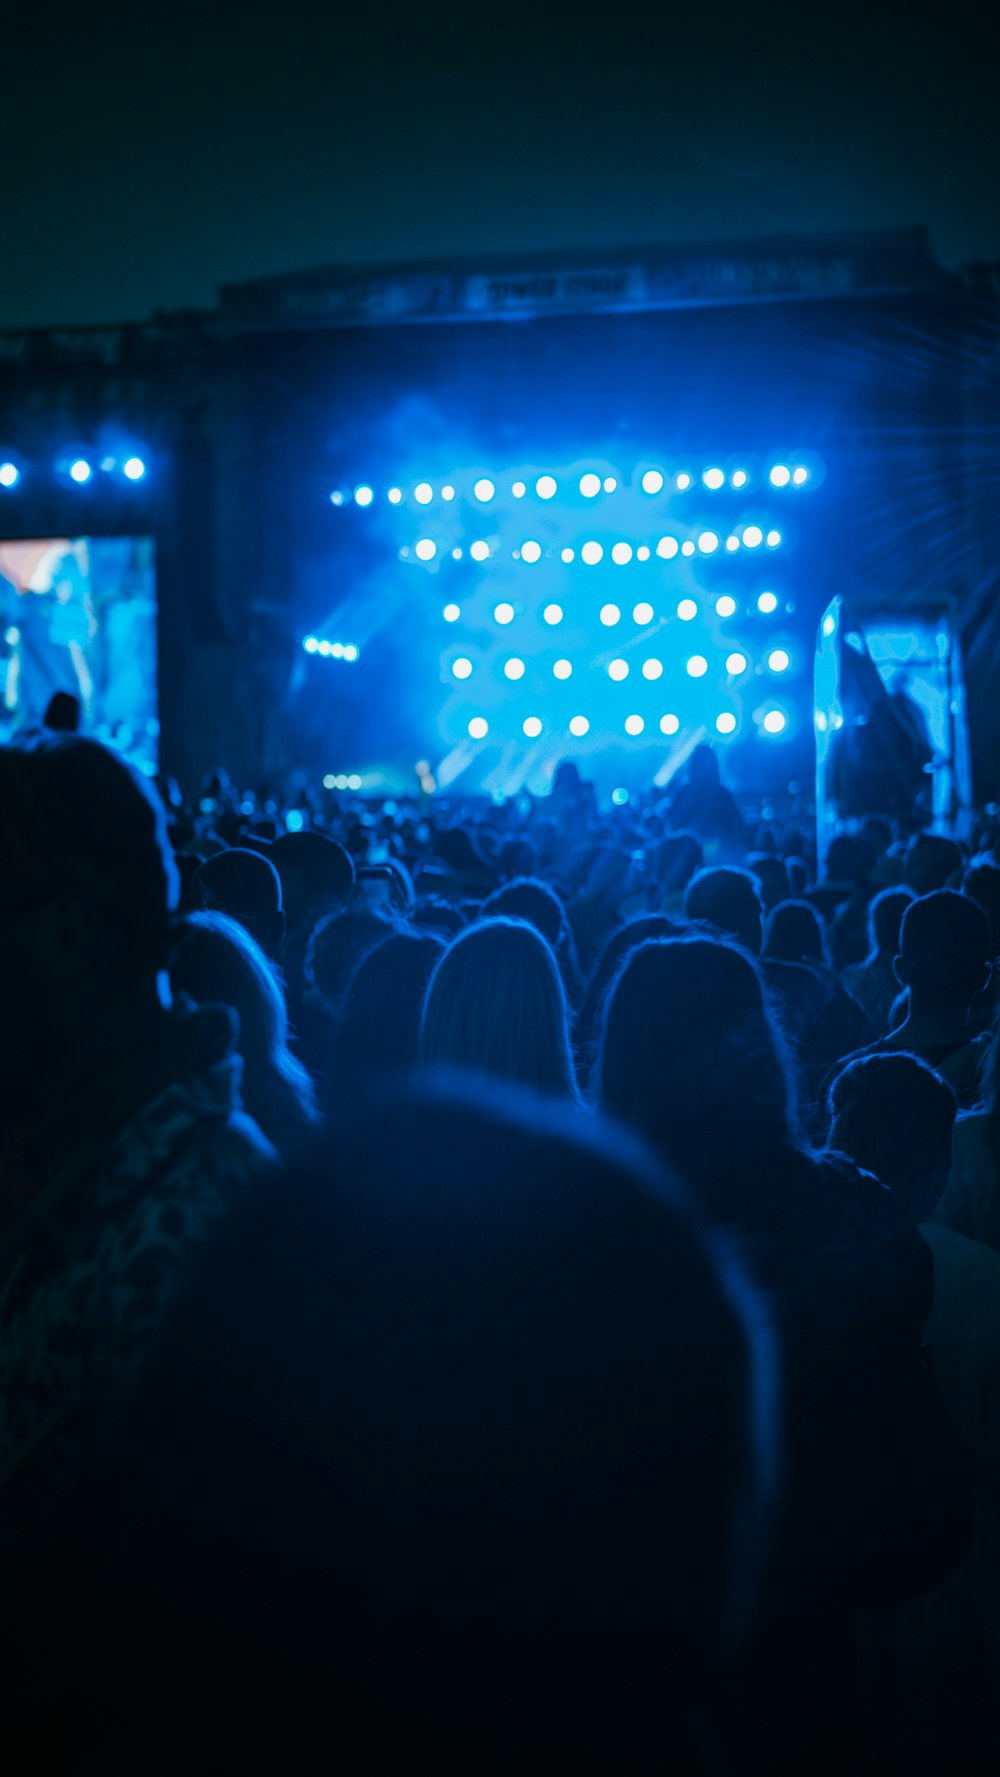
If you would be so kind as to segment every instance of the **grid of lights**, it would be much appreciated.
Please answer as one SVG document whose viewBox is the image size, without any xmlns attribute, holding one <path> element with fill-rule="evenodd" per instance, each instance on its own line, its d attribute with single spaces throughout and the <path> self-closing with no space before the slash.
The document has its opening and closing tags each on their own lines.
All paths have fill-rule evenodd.
<svg viewBox="0 0 1000 1777">
<path fill-rule="evenodd" d="M 816 479 L 817 464 L 789 459 L 758 468 L 731 462 L 726 468 L 715 462 L 699 469 L 692 466 L 638 465 L 630 476 L 592 470 L 564 473 L 560 478 L 550 472 L 506 472 L 503 476 L 477 473 L 451 476 L 438 484 L 423 479 L 406 488 L 396 483 L 378 491 L 372 483 L 362 481 L 350 488 L 333 488 L 329 497 L 332 505 L 370 507 L 383 498 L 395 506 L 409 501 L 424 508 L 439 500 L 448 505 L 461 497 L 485 507 L 505 492 L 518 500 L 534 497 L 546 503 L 558 493 L 590 501 L 634 487 L 650 498 L 688 493 L 697 487 L 713 492 L 756 488 L 800 490 Z"/>
<path fill-rule="evenodd" d="M 360 650 L 356 644 L 333 641 L 310 634 L 303 638 L 302 647 L 309 655 L 341 660 L 350 663 L 356 662 L 360 656 Z"/>
</svg>

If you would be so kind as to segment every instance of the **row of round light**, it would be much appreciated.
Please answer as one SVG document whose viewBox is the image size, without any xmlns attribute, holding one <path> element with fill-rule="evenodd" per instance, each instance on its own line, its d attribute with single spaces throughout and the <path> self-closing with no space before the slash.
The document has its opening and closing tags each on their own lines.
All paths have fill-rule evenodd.
<svg viewBox="0 0 1000 1777">
<path fill-rule="evenodd" d="M 686 470 L 670 476 L 655 467 L 642 472 L 639 484 L 645 494 L 655 496 L 664 490 L 684 492 L 693 487 L 699 478 Z M 727 486 L 739 490 L 751 484 L 748 470 L 738 468 L 728 473 L 718 466 L 712 466 L 700 473 L 700 484 L 713 492 Z M 767 479 L 774 488 L 805 486 L 811 477 L 807 466 L 776 463 L 767 473 Z M 621 485 L 618 477 L 589 471 L 578 478 L 578 491 L 586 499 L 596 498 L 601 492 L 614 493 Z M 369 507 L 376 498 L 373 486 L 363 483 L 355 487 L 352 496 L 337 488 L 330 493 L 330 502 L 336 506 L 343 506 L 351 499 L 359 507 Z M 476 479 L 471 491 L 478 503 L 487 504 L 497 495 L 497 484 L 486 476 Z M 533 492 L 545 502 L 556 496 L 559 484 L 550 473 L 535 479 Z M 434 486 L 423 480 L 414 486 L 412 496 L 417 504 L 430 505 L 436 496 Z M 456 485 L 446 481 L 438 491 L 438 497 L 448 504 L 457 497 Z M 513 498 L 525 498 L 530 485 L 519 477 L 510 484 Z M 386 497 L 390 504 L 400 505 L 405 497 L 403 488 L 395 485 L 387 489 Z"/>
<path fill-rule="evenodd" d="M 341 773 L 334 774 L 328 773 L 322 779 L 323 787 L 328 790 L 349 790 L 356 791 L 362 788 L 362 777 L 356 773 L 347 774 Z"/>
<path fill-rule="evenodd" d="M 772 549 L 782 545 L 782 534 L 776 527 L 765 531 L 757 524 L 747 524 L 727 536 L 724 541 L 717 532 L 710 530 L 701 531 L 695 539 L 680 540 L 672 535 L 664 535 L 654 545 L 642 544 L 635 547 L 624 540 L 617 542 L 608 550 L 596 539 L 586 540 L 579 551 L 579 558 L 587 566 L 599 565 L 608 556 L 615 565 L 624 566 L 635 560 L 642 562 L 650 560 L 654 553 L 660 560 L 670 560 L 677 556 L 712 555 L 722 547 L 731 554 L 743 547 L 754 549 L 763 545 Z M 571 546 L 562 547 L 558 552 L 553 548 L 544 548 L 537 540 L 529 539 L 510 551 L 511 559 L 533 564 L 543 559 L 557 559 L 566 564 L 574 563 L 578 552 Z M 456 561 L 463 559 L 464 551 L 459 545 L 448 550 L 432 538 L 425 537 L 417 540 L 414 546 L 403 545 L 399 551 L 400 560 L 408 560 L 412 555 L 424 564 L 448 555 Z M 476 539 L 469 547 L 468 553 L 473 561 L 482 562 L 500 555 L 498 547 L 483 539 Z"/>
<path fill-rule="evenodd" d="M 143 459 L 136 455 L 132 455 L 119 462 L 117 458 L 106 457 L 101 460 L 98 466 L 102 472 L 110 474 L 119 469 L 125 480 L 133 483 L 142 480 L 146 473 L 146 465 Z M 58 465 L 58 471 L 76 485 L 83 486 L 91 481 L 95 472 L 94 466 L 87 458 L 77 457 Z M 13 489 L 21 482 L 23 470 L 14 461 L 0 461 L 0 488 Z"/>
<path fill-rule="evenodd" d="M 735 649 L 726 658 L 726 673 L 732 679 L 739 678 L 750 670 L 749 661 L 744 653 Z M 766 664 L 768 670 L 776 674 L 782 674 L 790 668 L 790 657 L 785 649 L 777 648 L 768 653 Z M 704 655 L 694 654 L 685 662 L 685 669 L 689 677 L 700 678 L 708 672 L 708 660 Z M 505 676 L 513 682 L 522 679 L 526 670 L 524 659 L 515 656 L 506 661 L 503 668 Z M 630 663 L 622 658 L 614 658 L 607 667 L 609 678 L 618 682 L 625 680 L 630 674 Z M 452 662 L 452 676 L 464 681 L 474 673 L 473 661 L 466 656 L 459 656 Z M 642 676 L 651 681 L 659 679 L 664 671 L 663 662 L 654 656 L 643 661 L 641 669 Z M 569 659 L 561 658 L 552 665 L 553 677 L 563 681 L 572 676 L 573 668 Z"/>
<path fill-rule="evenodd" d="M 654 607 L 646 601 L 639 601 L 632 610 L 633 621 L 641 627 L 648 627 L 655 619 Z M 504 626 L 513 622 L 517 614 L 514 604 L 502 600 L 494 607 L 493 616 L 498 625 Z M 682 621 L 692 621 L 698 616 L 699 606 L 693 598 L 683 598 L 676 606 L 676 615 Z M 600 622 L 606 627 L 613 627 L 621 621 L 622 613 L 618 606 L 609 602 L 602 606 L 599 613 Z M 765 615 L 774 614 L 778 605 L 777 595 L 767 589 L 759 594 L 756 601 L 757 610 Z M 737 610 L 736 599 L 725 593 L 715 600 L 715 610 L 718 616 L 725 618 L 733 616 Z M 541 614 L 544 622 L 551 626 L 558 625 L 564 618 L 563 607 L 553 602 L 545 606 Z M 445 622 L 454 623 L 461 618 L 461 608 L 456 602 L 445 604 L 442 614 Z"/>
<path fill-rule="evenodd" d="M 350 643 L 332 642 L 309 635 L 303 639 L 302 646 L 307 653 L 328 658 L 341 659 L 348 662 L 354 662 L 358 660 L 360 652 L 356 644 Z"/>
<path fill-rule="evenodd" d="M 754 719 L 766 734 L 774 736 L 784 732 L 787 726 L 787 716 L 783 710 L 770 706 L 757 712 Z M 737 717 L 730 711 L 723 711 L 715 719 L 715 730 L 722 735 L 731 735 L 737 730 Z M 489 732 L 489 724 L 485 717 L 477 716 L 470 719 L 467 726 L 468 735 L 474 740 L 484 740 Z M 566 726 L 570 734 L 581 739 L 590 732 L 590 720 L 581 714 L 571 717 Z M 623 729 L 631 737 L 637 737 L 645 732 L 647 724 L 641 715 L 633 714 L 625 718 Z M 676 735 L 680 729 L 680 720 L 675 714 L 667 713 L 658 720 L 659 731 L 666 736 Z M 522 732 L 530 739 L 538 738 L 543 732 L 544 724 L 538 716 L 528 716 L 522 723 Z"/>
</svg>

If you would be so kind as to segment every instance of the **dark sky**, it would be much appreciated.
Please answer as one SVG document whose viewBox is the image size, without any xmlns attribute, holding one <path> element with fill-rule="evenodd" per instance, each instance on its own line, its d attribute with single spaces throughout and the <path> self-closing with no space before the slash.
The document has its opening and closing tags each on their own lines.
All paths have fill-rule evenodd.
<svg viewBox="0 0 1000 1777">
<path fill-rule="evenodd" d="M 742 238 L 785 232 L 927 224 L 938 259 L 948 267 L 1000 255 L 997 100 L 990 53 L 970 7 L 889 10 L 873 0 L 869 15 L 809 1 L 779 9 L 688 0 L 685 10 L 607 0 L 528 11 L 494 3 L 445 12 L 433 5 L 303 9 L 298 3 L 193 14 L 135 3 L 129 8 L 23 6 L 3 42 L 0 326 L 143 318 L 158 309 L 211 306 L 219 284 L 314 265 L 566 247 Z"/>
</svg>

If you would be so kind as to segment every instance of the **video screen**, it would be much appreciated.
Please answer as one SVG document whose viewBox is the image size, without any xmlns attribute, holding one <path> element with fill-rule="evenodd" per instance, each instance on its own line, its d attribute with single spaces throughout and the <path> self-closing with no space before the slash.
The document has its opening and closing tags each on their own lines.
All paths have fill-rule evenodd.
<svg viewBox="0 0 1000 1777">
<path fill-rule="evenodd" d="M 114 746 L 150 776 L 158 769 L 158 732 L 155 547 L 149 537 L 49 538 L 0 542 L 0 736 L 4 741 L 41 724 L 53 695 L 66 692 L 78 701 L 80 730 Z"/>
</svg>

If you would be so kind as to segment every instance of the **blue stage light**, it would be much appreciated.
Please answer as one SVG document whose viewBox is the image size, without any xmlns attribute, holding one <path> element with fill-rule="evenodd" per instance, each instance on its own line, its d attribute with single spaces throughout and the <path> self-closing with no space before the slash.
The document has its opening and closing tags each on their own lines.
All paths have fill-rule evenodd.
<svg viewBox="0 0 1000 1777">
<path fill-rule="evenodd" d="M 734 533 L 727 537 L 725 546 L 727 551 L 731 553 L 737 551 L 740 546 L 740 539 Z"/>
<path fill-rule="evenodd" d="M 757 602 L 757 606 L 760 611 L 765 614 L 773 613 L 777 608 L 778 600 L 775 594 L 771 591 L 764 591 L 758 597 Z"/>
<path fill-rule="evenodd" d="M 333 650 L 332 644 L 327 639 L 323 639 L 318 642 L 317 652 L 324 657 L 331 657 Z"/>
<path fill-rule="evenodd" d="M 471 676 L 473 669 L 473 665 L 470 659 L 466 657 L 459 657 L 452 663 L 452 673 L 458 679 L 463 680 Z"/>
<path fill-rule="evenodd" d="M 781 533 L 776 529 L 767 531 L 766 540 L 767 547 L 776 547 L 780 545 L 781 541 Z"/>
<path fill-rule="evenodd" d="M 726 664 L 727 673 L 731 676 L 739 676 L 747 670 L 747 659 L 743 653 L 735 651 L 727 657 Z"/>
<path fill-rule="evenodd" d="M 587 472 L 581 477 L 579 486 L 581 494 L 587 498 L 594 498 L 601 490 L 601 478 L 592 472 Z"/>
<path fill-rule="evenodd" d="M 543 611 L 543 620 L 549 625 L 556 625 L 563 619 L 563 609 L 557 604 L 553 603 L 546 606 Z"/>
<path fill-rule="evenodd" d="M 493 615 L 496 622 L 501 625 L 506 625 L 513 621 L 515 614 L 514 606 L 508 602 L 501 602 L 496 605 Z"/>
<path fill-rule="evenodd" d="M 648 626 L 654 620 L 654 608 L 647 602 L 641 601 L 633 608 L 633 621 L 641 627 Z"/>
<path fill-rule="evenodd" d="M 389 488 L 387 495 L 389 502 L 393 504 L 399 504 L 402 500 L 402 490 L 398 487 L 394 486 Z"/>
<path fill-rule="evenodd" d="M 354 498 L 357 505 L 364 507 L 370 505 L 373 499 L 373 491 L 371 487 L 363 484 L 356 487 L 354 491 Z"/>
<path fill-rule="evenodd" d="M 804 485 L 808 480 L 809 476 L 809 472 L 807 468 L 800 465 L 795 468 L 792 475 L 792 481 L 794 485 L 799 486 Z"/>
<path fill-rule="evenodd" d="M 832 613 L 827 613 L 822 620 L 821 630 L 824 638 L 829 638 L 835 633 L 836 627 L 836 620 Z M 774 596 L 772 595 L 761 595 L 764 596 Z"/>
<path fill-rule="evenodd" d="M 537 541 L 533 540 L 528 540 L 521 545 L 521 559 L 526 562 L 531 563 L 536 563 L 541 557 L 542 552 L 541 547 Z"/>
<path fill-rule="evenodd" d="M 665 714 L 660 720 L 660 731 L 666 735 L 675 735 L 679 730 L 679 718 L 674 714 Z"/>
<path fill-rule="evenodd" d="M 306 652 L 313 654 L 318 653 L 320 645 L 318 639 L 313 635 L 309 635 L 304 638 L 303 643 L 303 647 Z"/>
<path fill-rule="evenodd" d="M 526 717 L 522 725 L 524 734 L 529 738 L 535 738 L 542 732 L 542 721 L 537 717 Z"/>
<path fill-rule="evenodd" d="M 504 669 L 505 676 L 512 681 L 520 680 L 525 674 L 525 664 L 523 660 L 513 656 L 505 662 Z"/>
<path fill-rule="evenodd" d="M 730 712 L 722 712 L 716 719 L 716 728 L 719 733 L 725 735 L 732 734 L 735 730 L 737 725 L 735 715 Z"/>
<path fill-rule="evenodd" d="M 495 485 L 489 478 L 483 477 L 476 481 L 473 488 L 474 497 L 482 503 L 486 503 L 493 499 L 495 492 Z"/>
<path fill-rule="evenodd" d="M 353 643 L 344 646 L 343 653 L 343 658 L 349 662 L 355 662 L 359 657 L 359 648 Z"/>
<path fill-rule="evenodd" d="M 285 825 L 288 832 L 299 832 L 303 830 L 305 823 L 305 818 L 303 812 L 298 809 L 290 809 L 285 816 Z"/>
<path fill-rule="evenodd" d="M 772 709 L 766 713 L 763 719 L 763 726 L 766 732 L 773 735 L 782 732 L 787 725 L 787 719 L 783 711 L 779 709 Z"/>
<path fill-rule="evenodd" d="M 777 464 L 770 469 L 769 479 L 774 487 L 785 487 L 791 479 L 791 472 L 785 464 Z"/>
<path fill-rule="evenodd" d="M 599 619 L 602 625 L 609 627 L 616 625 L 620 621 L 621 613 L 619 607 L 612 603 L 607 603 L 600 608 Z"/>
<path fill-rule="evenodd" d="M 631 561 L 633 553 L 632 546 L 625 542 L 618 542 L 613 547 L 611 553 L 613 562 L 617 565 L 626 565 Z"/>
<path fill-rule="evenodd" d="M 698 536 L 698 548 L 704 554 L 710 554 L 715 552 L 719 545 L 718 535 L 712 531 L 705 531 Z"/>
<path fill-rule="evenodd" d="M 536 492 L 539 497 L 546 500 L 551 499 L 557 491 L 557 483 L 551 475 L 542 475 L 536 482 Z"/>
<path fill-rule="evenodd" d="M 450 502 L 454 500 L 456 492 L 454 486 L 447 484 L 441 488 L 441 497 L 443 501 Z"/>
<path fill-rule="evenodd" d="M 330 647 L 330 653 L 333 658 L 343 658 L 344 652 L 343 644 L 339 642 L 333 642 Z"/>
<path fill-rule="evenodd" d="M 322 780 L 323 787 L 328 790 L 333 790 L 336 786 L 336 778 L 335 774 L 325 774 Z"/>
<path fill-rule="evenodd" d="M 716 601 L 716 613 L 721 617 L 725 618 L 730 617 L 735 614 L 736 608 L 736 601 L 729 595 L 721 595 Z"/>
<path fill-rule="evenodd" d="M 516 480 L 512 485 L 512 493 L 515 498 L 523 498 L 526 492 L 526 484 L 521 480 Z"/>
<path fill-rule="evenodd" d="M 604 551 L 600 543 L 591 540 L 584 543 L 581 550 L 581 559 L 588 565 L 597 565 L 603 558 Z"/>
<path fill-rule="evenodd" d="M 624 724 L 626 732 L 630 735 L 637 736 L 643 732 L 645 725 L 644 720 L 641 715 L 633 714 L 627 717 Z"/>
<path fill-rule="evenodd" d="M 608 493 L 614 492 L 618 487 L 617 479 L 613 476 L 609 476 L 604 479 L 603 484 L 604 491 Z"/>
<path fill-rule="evenodd" d="M 691 540 L 685 540 L 681 546 L 681 554 L 686 557 L 690 557 L 694 555 L 695 551 L 695 543 Z"/>
<path fill-rule="evenodd" d="M 443 617 L 446 622 L 452 623 L 459 620 L 461 614 L 460 607 L 454 603 L 448 603 L 443 610 Z"/>
<path fill-rule="evenodd" d="M 572 664 L 568 659 L 562 658 L 556 661 L 553 666 L 553 675 L 560 680 L 564 680 L 571 676 L 572 672 Z"/>
<path fill-rule="evenodd" d="M 430 483 L 425 482 L 421 482 L 414 488 L 414 497 L 417 502 L 423 505 L 429 504 L 433 498 L 433 489 Z"/>
<path fill-rule="evenodd" d="M 660 538 L 656 550 L 657 556 L 663 559 L 671 559 L 677 555 L 679 546 L 676 538 L 668 535 Z"/>
<path fill-rule="evenodd" d="M 7 488 L 15 486 L 20 478 L 20 473 L 16 465 L 11 462 L 2 462 L 0 466 L 0 486 Z"/>
<path fill-rule="evenodd" d="M 478 740 L 484 738 L 488 732 L 488 723 L 484 717 L 473 717 L 468 724 L 468 732 L 471 738 Z"/>
<path fill-rule="evenodd" d="M 712 467 L 704 472 L 703 479 L 704 485 L 708 488 L 714 490 L 722 487 L 724 483 L 725 477 L 721 468 L 716 467 Z"/>
<path fill-rule="evenodd" d="M 657 679 L 662 676 L 663 668 L 662 663 L 659 659 L 653 658 L 649 658 L 643 663 L 642 670 L 643 676 L 648 680 L 652 681 Z"/>
<path fill-rule="evenodd" d="M 359 774 L 353 773 L 348 776 L 347 782 L 347 786 L 350 790 L 355 791 L 360 790 L 362 786 L 362 779 Z"/>
<path fill-rule="evenodd" d="M 427 562 L 433 559 L 437 552 L 437 545 L 432 539 L 424 538 L 416 542 L 415 552 L 419 560 Z"/>
<path fill-rule="evenodd" d="M 571 563 L 575 558 L 575 552 L 572 547 L 564 547 L 561 551 L 561 559 L 563 563 Z"/>
<path fill-rule="evenodd" d="M 141 457 L 134 455 L 127 458 L 123 464 L 123 472 L 126 478 L 132 481 L 142 480 L 146 472 L 146 465 Z"/>
<path fill-rule="evenodd" d="M 458 561 L 462 559 L 463 553 L 462 549 L 460 547 L 456 547 L 451 550 L 452 559 Z"/>
<path fill-rule="evenodd" d="M 689 676 L 696 678 L 704 676 L 707 672 L 708 668 L 708 663 L 704 656 L 698 655 L 691 656 L 687 663 L 686 669 Z"/>
<path fill-rule="evenodd" d="M 571 718 L 569 724 L 569 730 L 574 736 L 579 737 L 586 735 L 590 727 L 589 719 L 581 715 L 576 715 Z"/>
<path fill-rule="evenodd" d="M 81 485 L 90 480 L 92 473 L 92 468 L 89 462 L 84 459 L 77 459 L 70 466 L 69 473 L 72 480 L 76 483 Z"/>
<path fill-rule="evenodd" d="M 618 787 L 613 789 L 611 797 L 612 803 L 616 806 L 623 806 L 627 804 L 629 800 L 629 793 L 627 789 L 623 787 Z"/>
<path fill-rule="evenodd" d="M 763 533 L 759 527 L 755 525 L 744 527 L 742 539 L 744 545 L 749 548 L 754 548 L 760 545 L 763 540 Z"/>
<path fill-rule="evenodd" d="M 643 544 L 638 546 L 636 553 L 636 559 L 640 561 L 649 561 L 651 553 L 648 545 Z"/>
<path fill-rule="evenodd" d="M 616 658 L 611 661 L 608 668 L 609 677 L 613 680 L 618 681 L 624 680 L 628 676 L 629 670 L 628 664 L 624 659 Z"/>
<path fill-rule="evenodd" d="M 748 478 L 747 472 L 742 469 L 738 469 L 731 475 L 731 485 L 738 489 L 743 487 L 747 484 Z"/>
<path fill-rule="evenodd" d="M 790 661 L 788 653 L 783 649 L 775 649 L 769 654 L 767 663 L 770 670 L 776 673 L 784 672 L 788 668 Z"/>
<path fill-rule="evenodd" d="M 650 495 L 655 495 L 662 490 L 664 483 L 663 475 L 659 470 L 651 469 L 645 472 L 640 480 L 643 491 Z"/>
<path fill-rule="evenodd" d="M 684 598 L 678 603 L 677 610 L 677 615 L 680 620 L 687 622 L 692 620 L 697 616 L 698 608 L 695 600 L 688 598 Z"/>
<path fill-rule="evenodd" d="M 342 491 L 338 489 L 333 489 L 329 496 L 330 503 L 336 507 L 344 505 L 345 497 Z"/>
<path fill-rule="evenodd" d="M 692 478 L 690 474 L 686 472 L 682 472 L 676 476 L 676 485 L 679 491 L 686 491 L 692 484 Z"/>
<path fill-rule="evenodd" d="M 471 543 L 469 553 L 473 560 L 479 562 L 487 559 L 490 554 L 490 546 L 485 540 L 479 539 Z"/>
</svg>

